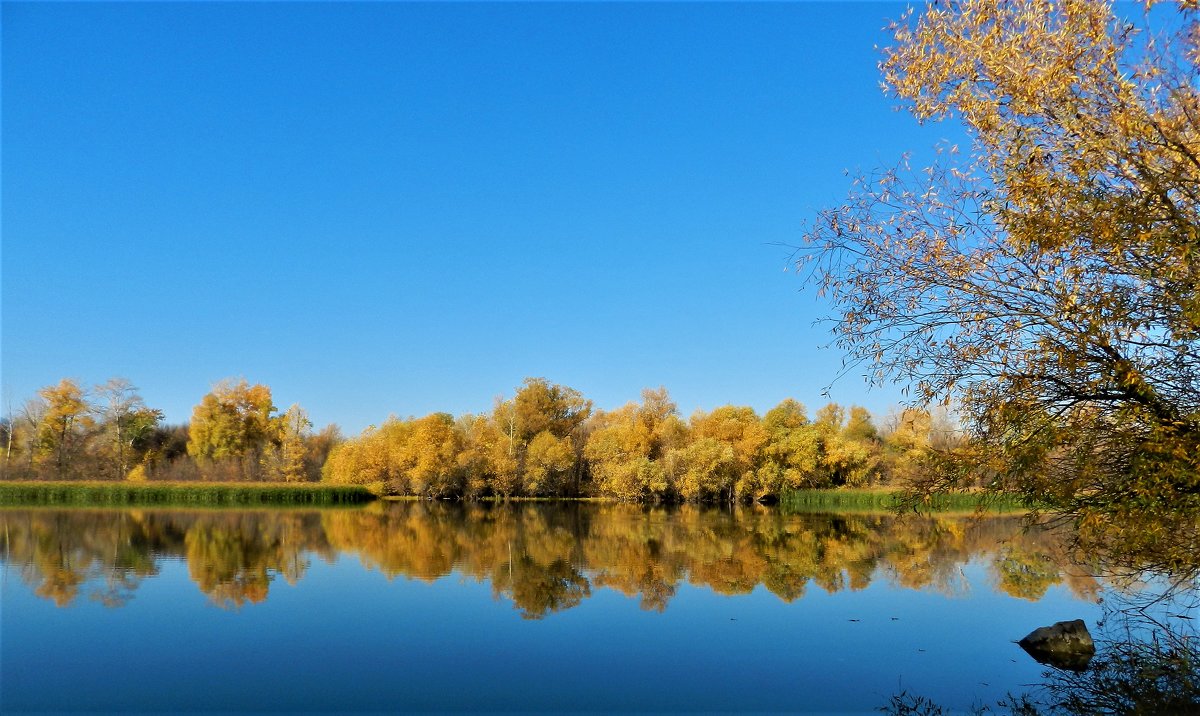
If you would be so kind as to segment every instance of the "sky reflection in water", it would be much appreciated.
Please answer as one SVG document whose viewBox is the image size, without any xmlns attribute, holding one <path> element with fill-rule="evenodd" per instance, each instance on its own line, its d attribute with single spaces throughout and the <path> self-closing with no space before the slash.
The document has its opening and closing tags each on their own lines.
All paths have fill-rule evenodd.
<svg viewBox="0 0 1200 716">
<path fill-rule="evenodd" d="M 1038 679 L 1041 669 L 1012 642 L 1033 628 L 1066 618 L 1098 619 L 1101 585 L 1066 564 L 1062 546 L 1050 533 L 1023 531 L 1019 518 L 902 518 L 885 515 L 787 515 L 771 509 L 656 509 L 588 504 L 495 506 L 401 503 L 338 511 L 2 511 L 5 541 L 0 708 L 7 712 L 27 710 L 291 710 L 368 711 L 545 710 L 871 712 L 901 688 L 921 692 L 954 709 L 991 701 Z"/>
</svg>

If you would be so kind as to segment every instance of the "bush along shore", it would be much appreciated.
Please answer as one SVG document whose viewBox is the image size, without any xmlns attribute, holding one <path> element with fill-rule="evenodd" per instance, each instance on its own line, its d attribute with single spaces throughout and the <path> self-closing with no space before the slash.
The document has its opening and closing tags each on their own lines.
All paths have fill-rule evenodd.
<svg viewBox="0 0 1200 716">
<path fill-rule="evenodd" d="M 275 506 L 337 506 L 361 504 L 375 500 L 376 496 L 364 486 L 344 485 L 266 483 L 176 483 L 82 482 L 48 482 L 23 481 L 19 482 L 0 482 L 0 505 L 15 506 L 86 506 L 95 507 L 118 506 L 184 506 L 207 507 Z"/>
</svg>

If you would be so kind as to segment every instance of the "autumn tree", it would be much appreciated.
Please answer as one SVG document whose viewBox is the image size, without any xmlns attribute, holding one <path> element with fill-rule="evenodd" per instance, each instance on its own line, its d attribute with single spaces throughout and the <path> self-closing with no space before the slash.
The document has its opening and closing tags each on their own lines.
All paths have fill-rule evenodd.
<svg viewBox="0 0 1200 716">
<path fill-rule="evenodd" d="M 685 500 L 695 502 L 727 502 L 732 500 L 735 483 L 741 475 L 739 461 L 732 445 L 712 437 L 704 437 L 692 440 L 685 446 L 671 450 L 666 457 L 667 469 L 681 497 Z"/>
<path fill-rule="evenodd" d="M 544 431 L 560 438 L 569 436 L 587 419 L 592 409 L 592 402 L 575 389 L 551 383 L 544 378 L 527 378 L 517 392 L 513 400 L 513 414 L 517 439 L 528 442 L 537 434 Z"/>
<path fill-rule="evenodd" d="M 463 437 L 464 448 L 459 457 L 459 463 L 465 472 L 467 495 L 474 496 L 492 494 L 506 497 L 515 494 L 519 486 L 519 462 L 514 433 L 505 429 L 511 424 L 515 432 L 515 422 L 510 423 L 498 422 L 494 417 L 504 418 L 510 412 L 506 410 L 497 410 L 494 416 L 482 415 L 464 415 L 458 421 L 458 430 Z"/>
<path fill-rule="evenodd" d="M 506 498 L 520 494 L 522 469 L 526 441 L 523 436 L 524 430 L 519 430 L 515 400 L 497 400 L 490 418 L 478 434 L 473 457 L 483 470 L 485 479 L 482 491 Z"/>
<path fill-rule="evenodd" d="M 345 441 L 338 424 L 329 424 L 318 431 L 308 435 L 305 441 L 305 479 L 314 481 L 320 479 L 322 469 L 331 453 L 336 446 Z"/>
<path fill-rule="evenodd" d="M 260 473 L 260 462 L 269 443 L 278 433 L 273 417 L 274 407 L 270 389 L 262 384 L 251 385 L 244 379 L 235 382 L 224 381 L 217 384 L 193 410 L 187 453 L 198 461 L 208 463 L 221 462 L 236 465 L 240 477 L 257 477 Z"/>
<path fill-rule="evenodd" d="M 787 489 L 813 488 L 823 486 L 821 477 L 820 464 L 822 449 L 819 432 L 808 420 L 804 406 L 793 399 L 786 399 L 765 414 L 762 423 L 767 436 L 767 441 L 763 449 L 763 457 L 755 477 L 755 498 L 778 497 Z"/>
<path fill-rule="evenodd" d="M 819 445 L 818 471 L 823 475 L 819 487 L 861 487 L 871 482 L 878 474 L 880 462 L 880 443 L 877 431 L 868 412 L 863 407 L 851 406 L 848 415 L 845 408 L 835 403 L 829 403 L 817 412 L 813 425 Z"/>
<path fill-rule="evenodd" d="M 532 378 L 514 399 L 498 399 L 491 413 L 457 417 L 439 412 L 416 420 L 392 418 L 333 448 L 321 476 L 329 482 L 372 485 L 389 493 L 429 497 L 494 497 L 592 495 L 632 502 L 726 502 L 773 501 L 792 488 L 866 485 L 878 475 L 882 458 L 879 435 L 865 408 L 826 405 L 810 423 L 800 403 L 787 399 L 761 419 L 751 407 L 721 406 L 710 412 L 699 411 L 685 424 L 665 388 L 643 390 L 641 403 L 630 403 L 614 411 L 591 413 L 591 404 L 573 391 Z M 580 485 L 576 477 L 583 471 L 591 479 Z"/>
<path fill-rule="evenodd" d="M 556 494 L 566 483 L 567 474 L 578 476 L 578 465 L 584 446 L 580 428 L 591 413 L 592 403 L 575 389 L 551 383 L 544 378 L 527 378 L 511 400 L 498 399 L 491 416 L 491 425 L 481 430 L 472 459 L 491 477 L 488 489 L 495 494 L 506 497 L 520 493 L 537 496 Z M 536 453 L 529 453 L 536 440 Z M 569 450 L 571 459 L 564 457 Z"/>
<path fill-rule="evenodd" d="M 643 390 L 641 404 L 631 403 L 615 411 L 598 415 L 587 441 L 584 453 L 589 463 L 593 481 L 600 494 L 628 501 L 661 501 L 670 496 L 672 485 L 664 463 L 664 457 L 671 448 L 682 444 L 687 429 L 677 415 L 677 409 L 665 388 Z"/>
<path fill-rule="evenodd" d="M 4 452 L 3 471 L 2 476 L 8 479 L 11 475 L 11 466 L 13 455 L 13 449 L 15 444 L 19 444 L 17 437 L 17 427 L 15 422 L 12 417 L 11 414 L 5 416 L 0 422 L 0 443 L 3 447 Z"/>
<path fill-rule="evenodd" d="M 881 459 L 880 451 L 881 443 L 879 435 L 869 412 L 861 406 L 851 406 L 846 425 L 833 441 L 826 445 L 826 464 L 836 476 L 835 483 L 839 485 L 859 487 L 870 484 L 878 477 Z"/>
<path fill-rule="evenodd" d="M 40 395 L 25 401 L 22 405 L 16 424 L 14 435 L 24 438 L 17 443 L 24 454 L 23 459 L 25 472 L 30 476 L 34 474 L 35 462 L 39 452 L 39 439 L 46 413 L 47 406 L 45 401 Z"/>
<path fill-rule="evenodd" d="M 173 478 L 180 469 L 187 470 L 194 467 L 188 455 L 189 429 L 187 424 L 165 425 L 160 424 L 151 429 L 144 439 L 146 450 L 142 458 L 144 466 L 142 473 L 150 472 L 159 477 Z"/>
<path fill-rule="evenodd" d="M 322 479 L 335 483 L 376 485 L 390 494 L 405 494 L 426 497 L 462 496 L 465 485 L 465 436 L 459 430 L 453 417 L 445 413 L 435 413 L 419 419 L 404 419 L 390 418 L 378 427 L 370 426 L 359 436 L 341 443 L 332 448 L 322 473 Z"/>
<path fill-rule="evenodd" d="M 1029 498 L 1086 516 L 1158 510 L 1193 516 L 1200 510 L 1200 84 L 1200 31 L 1195 4 L 1116 11 L 1098 0 L 969 0 L 925 9 L 893 24 L 894 41 L 881 62 L 885 85 L 920 121 L 951 119 L 962 122 L 971 141 L 962 154 L 949 147 L 931 166 L 916 172 L 906 164 L 859 179 L 846 203 L 820 213 L 808 232 L 801 264 L 836 309 L 834 328 L 839 345 L 874 382 L 895 380 L 910 386 L 915 403 L 958 405 L 972 441 L 940 475 L 952 484 L 983 477 L 1000 489 L 1021 491 Z"/>
<path fill-rule="evenodd" d="M 394 418 L 390 418 L 379 426 L 370 426 L 359 436 L 341 443 L 332 449 L 322 471 L 322 479 L 333 483 L 375 485 L 392 493 L 405 494 L 409 487 L 406 477 L 399 468 L 402 462 L 401 452 L 407 444 L 411 433 L 411 423 Z"/>
<path fill-rule="evenodd" d="M 561 495 L 567 484 L 567 480 L 576 458 L 572 444 L 567 437 L 557 438 L 549 431 L 541 431 L 533 437 L 526 448 L 524 472 L 522 478 L 522 490 L 526 495 L 543 496 Z"/>
<path fill-rule="evenodd" d="M 464 483 L 459 457 L 463 449 L 462 435 L 456 430 L 453 416 L 446 413 L 435 413 L 423 418 L 413 421 L 407 443 L 400 450 L 401 465 L 400 469 L 407 481 L 410 493 L 430 497 L 461 495 Z"/>
<path fill-rule="evenodd" d="M 274 462 L 273 477 L 289 482 L 305 481 L 308 477 L 307 464 L 308 451 L 307 446 L 312 424 L 306 411 L 297 404 L 293 404 L 287 411 L 276 420 L 278 443 Z"/>
<path fill-rule="evenodd" d="M 101 427 L 107 438 L 109 468 L 111 476 L 121 480 L 129 474 L 131 462 L 137 461 L 148 446 L 147 440 L 162 418 L 162 412 L 148 407 L 131 382 L 124 378 L 113 378 L 103 384 L 96 386 L 93 392 L 99 402 L 95 409 L 101 419 Z"/>
<path fill-rule="evenodd" d="M 82 451 L 88 433 L 94 425 L 85 391 L 73 379 L 63 379 L 58 385 L 45 387 L 37 392 L 42 403 L 41 409 L 30 407 L 30 416 L 41 413 L 36 438 L 36 447 L 32 454 L 39 454 L 53 465 L 53 475 L 60 479 L 68 476 L 74 467 L 76 459 Z"/>
<path fill-rule="evenodd" d="M 14 414 L 10 406 L 4 422 L 4 478 L 9 479 L 33 476 L 33 460 L 37 445 L 37 435 L 46 406 L 42 400 L 36 398 L 25 401 L 19 410 Z"/>
<path fill-rule="evenodd" d="M 887 428 L 883 440 L 888 459 L 890 477 L 901 484 L 908 485 L 921 479 L 923 471 L 931 469 L 933 420 L 930 411 L 919 408 L 908 407 L 900 410 L 889 416 Z"/>
<path fill-rule="evenodd" d="M 755 474 L 761 457 L 761 451 L 769 438 L 761 423 L 759 417 L 752 408 L 726 405 L 719 407 L 708 413 L 698 412 L 690 419 L 691 438 L 698 443 L 710 438 L 731 448 L 732 462 L 729 467 L 731 481 L 722 488 L 726 493 L 725 500 L 732 501 L 740 495 L 751 496 L 756 490 Z"/>
</svg>

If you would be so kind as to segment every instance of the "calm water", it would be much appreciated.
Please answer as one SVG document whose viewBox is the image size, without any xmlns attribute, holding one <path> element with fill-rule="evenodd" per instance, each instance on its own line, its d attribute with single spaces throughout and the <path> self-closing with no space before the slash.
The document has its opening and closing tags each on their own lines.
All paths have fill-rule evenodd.
<svg viewBox="0 0 1200 716">
<path fill-rule="evenodd" d="M 730 711 L 871 712 L 901 688 L 957 709 L 990 702 L 1037 680 L 1042 668 L 1011 642 L 1038 626 L 1070 618 L 1098 619 L 1099 584 L 1065 566 L 1060 545 L 1046 532 L 1024 533 L 1017 518 L 958 519 L 851 515 L 787 515 L 775 510 L 646 509 L 589 505 L 470 506 L 404 503 L 336 511 L 2 511 L 4 559 L 0 652 L 0 711 L 22 711 Z"/>
</svg>

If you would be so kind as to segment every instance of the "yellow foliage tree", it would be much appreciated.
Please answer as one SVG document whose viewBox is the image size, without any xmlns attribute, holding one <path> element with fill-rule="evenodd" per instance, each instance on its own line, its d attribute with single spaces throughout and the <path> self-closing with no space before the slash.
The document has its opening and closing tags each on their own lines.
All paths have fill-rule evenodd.
<svg viewBox="0 0 1200 716">
<path fill-rule="evenodd" d="M 401 452 L 401 471 L 406 474 L 409 491 L 413 494 L 430 497 L 441 497 L 461 494 L 463 479 L 459 456 L 463 449 L 462 436 L 456 429 L 453 417 L 445 413 L 435 413 L 412 422 L 408 440 Z"/>
<path fill-rule="evenodd" d="M 558 438 L 548 431 L 542 431 L 533 437 L 526 450 L 524 469 L 522 479 L 522 491 L 528 496 L 549 496 L 560 495 L 566 485 L 566 479 L 575 461 L 575 452 L 568 437 Z"/>
<path fill-rule="evenodd" d="M 736 482 L 741 475 L 741 467 L 734 448 L 731 444 L 711 437 L 703 437 L 694 440 L 686 446 L 671 450 L 667 456 L 667 466 L 681 497 L 691 502 L 708 501 L 732 501 Z"/>
<path fill-rule="evenodd" d="M 391 417 L 378 427 L 370 426 L 359 436 L 341 443 L 332 449 L 322 471 L 322 480 L 340 484 L 357 484 L 377 486 L 395 493 L 402 493 L 408 488 L 396 467 L 399 463 L 398 448 L 407 442 L 409 425 L 404 422 Z"/>
<path fill-rule="evenodd" d="M 816 428 L 808 422 L 804 406 L 792 399 L 787 399 L 765 414 L 762 425 L 769 439 L 763 449 L 762 463 L 756 472 L 753 498 L 778 497 L 787 489 L 813 488 L 822 486 L 822 474 L 820 470 L 821 446 L 820 436 Z"/>
<path fill-rule="evenodd" d="M 294 482 L 308 480 L 306 463 L 307 453 L 306 440 L 312 425 L 306 412 L 297 404 L 293 404 L 278 420 L 279 441 L 277 465 L 274 471 L 282 481 Z"/>
<path fill-rule="evenodd" d="M 663 465 L 663 458 L 669 449 L 683 442 L 686 430 L 665 388 L 643 390 L 641 405 L 631 403 L 616 411 L 598 416 L 588 437 L 584 453 L 588 461 L 593 480 L 600 494 L 627 501 L 662 500 L 669 496 L 672 488 L 668 474 Z"/>
<path fill-rule="evenodd" d="M 560 438 L 570 435 L 584 422 L 591 413 L 592 403 L 575 389 L 551 383 L 544 378 L 527 378 L 512 401 L 512 410 L 517 438 L 526 443 L 539 433 L 545 431 Z"/>
<path fill-rule="evenodd" d="M 277 435 L 277 427 L 272 415 L 275 409 L 269 387 L 259 384 L 251 385 L 243 379 L 236 382 L 226 380 L 217 384 L 194 409 L 189 429 L 188 454 L 202 462 L 228 461 L 235 464 L 242 477 L 258 477 L 261 467 L 260 462 L 268 445 Z"/>
<path fill-rule="evenodd" d="M 61 478 L 69 476 L 88 432 L 94 423 L 89 414 L 89 407 L 84 390 L 73 380 L 63 379 L 58 385 L 45 387 L 37 392 L 43 404 L 37 435 L 37 455 L 52 463 L 55 476 Z"/>
<path fill-rule="evenodd" d="M 732 501 L 740 495 L 752 495 L 756 490 L 755 472 L 758 467 L 762 450 L 768 440 L 768 435 L 755 411 L 748 407 L 722 406 L 709 413 L 697 412 L 690 421 L 693 440 L 702 441 L 706 439 L 715 440 L 730 447 L 733 460 L 731 467 L 735 479 L 729 487 L 728 501 Z"/>
</svg>

